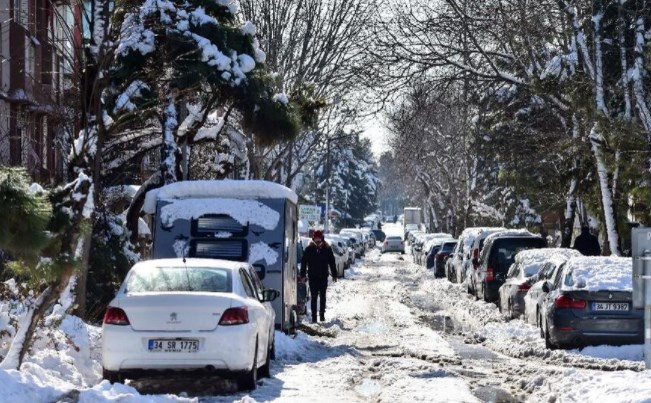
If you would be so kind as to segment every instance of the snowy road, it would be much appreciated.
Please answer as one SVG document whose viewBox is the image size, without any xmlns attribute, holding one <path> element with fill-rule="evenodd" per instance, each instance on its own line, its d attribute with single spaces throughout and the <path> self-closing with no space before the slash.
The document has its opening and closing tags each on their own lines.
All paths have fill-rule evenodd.
<svg viewBox="0 0 651 403">
<path fill-rule="evenodd" d="M 414 402 L 517 402 L 580 402 L 596 400 L 602 402 L 651 402 L 651 372 L 642 370 L 642 346 L 586 348 L 582 351 L 551 351 L 546 349 L 535 328 L 518 320 L 505 322 L 494 305 L 476 301 L 463 291 L 463 286 L 434 278 L 430 272 L 411 263 L 409 255 L 381 254 L 373 249 L 363 262 L 350 269 L 344 278 L 328 288 L 329 303 L 325 323 L 309 326 L 294 339 L 276 332 L 277 359 L 272 363 L 272 378 L 261 380 L 257 389 L 249 394 L 236 392 L 232 382 L 206 376 L 165 377 L 138 380 L 127 385 L 112 385 L 99 381 L 98 347 L 100 340 L 97 328 L 87 327 L 73 317 L 63 323 L 53 346 L 44 343 L 20 371 L 0 372 L 0 388 L 16 402 L 56 401 L 65 397 L 65 401 L 101 402 L 105 401 L 154 402 L 189 401 L 209 402 L 258 401 L 307 402 Z M 81 341 L 92 335 L 86 347 Z"/>
<path fill-rule="evenodd" d="M 279 399 L 285 401 L 376 401 L 389 402 L 426 401 L 431 402 L 514 401 L 585 401 L 592 397 L 605 401 L 651 401 L 651 374 L 642 370 L 640 346 L 587 348 L 582 351 L 551 351 L 546 349 L 535 328 L 520 321 L 505 322 L 494 305 L 476 301 L 462 291 L 462 287 L 433 277 L 426 270 L 411 263 L 408 256 L 382 255 L 373 250 L 363 264 L 346 273 L 348 278 L 329 287 L 329 306 L 326 324 L 309 327 L 322 335 L 313 337 L 302 334 L 294 342 L 283 338 L 282 355 L 274 371 L 274 377 L 249 396 L 258 401 Z M 214 401 L 233 400 L 232 396 Z"/>
</svg>

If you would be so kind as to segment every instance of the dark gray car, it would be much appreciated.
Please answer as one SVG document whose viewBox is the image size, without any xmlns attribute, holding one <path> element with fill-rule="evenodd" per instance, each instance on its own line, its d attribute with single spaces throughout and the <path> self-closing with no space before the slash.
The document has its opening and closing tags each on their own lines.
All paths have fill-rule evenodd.
<svg viewBox="0 0 651 403">
<path fill-rule="evenodd" d="M 542 321 L 542 334 L 548 348 L 563 348 L 595 344 L 619 345 L 643 342 L 643 310 L 632 308 L 632 263 L 631 258 L 599 257 L 571 258 L 557 274 L 553 282 L 544 283 L 543 290 L 548 293 L 543 304 Z"/>
</svg>

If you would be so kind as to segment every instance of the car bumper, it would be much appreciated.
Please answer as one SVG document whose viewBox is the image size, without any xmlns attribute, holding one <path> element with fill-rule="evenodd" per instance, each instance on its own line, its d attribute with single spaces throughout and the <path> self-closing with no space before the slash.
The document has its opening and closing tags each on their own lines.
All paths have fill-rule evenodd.
<svg viewBox="0 0 651 403">
<path fill-rule="evenodd" d="M 151 370 L 189 370 L 210 367 L 218 370 L 235 371 L 245 371 L 250 369 L 253 358 L 255 339 L 255 330 L 252 324 L 232 326 L 219 326 L 215 331 L 205 332 L 179 332 L 135 331 L 129 326 L 103 325 L 102 354 L 102 362 L 103 368 L 110 371 Z M 199 341 L 199 350 L 193 353 L 177 352 L 150 352 L 148 348 L 149 339 L 194 339 Z"/>
<path fill-rule="evenodd" d="M 621 344 L 638 344 L 644 342 L 643 318 L 609 318 L 579 317 L 573 314 L 570 309 L 566 312 L 555 312 L 552 321 L 549 325 L 550 338 L 554 343 L 563 345 L 584 344 L 608 344 L 612 345 Z"/>
<path fill-rule="evenodd" d="M 501 283 L 491 282 L 487 283 L 485 282 L 483 286 L 484 297 L 486 301 L 490 302 L 494 302 L 498 300 L 499 298 L 499 289 L 502 284 Z"/>
</svg>

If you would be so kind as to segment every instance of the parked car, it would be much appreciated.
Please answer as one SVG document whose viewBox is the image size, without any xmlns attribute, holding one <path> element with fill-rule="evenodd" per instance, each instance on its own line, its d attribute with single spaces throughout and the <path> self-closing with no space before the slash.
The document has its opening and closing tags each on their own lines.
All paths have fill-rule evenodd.
<svg viewBox="0 0 651 403">
<path fill-rule="evenodd" d="M 335 259 L 337 271 L 338 278 L 344 277 L 347 268 L 348 262 L 348 252 L 341 241 L 337 237 L 330 235 L 326 235 L 324 238 L 332 248 Z"/>
<path fill-rule="evenodd" d="M 524 298 L 525 305 L 524 320 L 533 325 L 540 327 L 540 315 L 542 303 L 547 293 L 543 291 L 543 284 L 548 281 L 554 281 L 552 280 L 556 275 L 557 271 L 561 270 L 566 261 L 572 257 L 581 257 L 581 253 L 573 249 L 561 248 L 549 249 L 553 251 L 551 255 L 544 261 L 541 269 L 537 276 L 532 277 L 531 282 L 533 283 Z"/>
<path fill-rule="evenodd" d="M 448 236 L 435 236 L 425 242 L 421 251 L 418 263 L 429 269 L 434 267 L 433 261 L 434 255 L 440 250 L 443 244 L 447 241 L 454 241 L 454 239 Z M 427 264 L 430 254 L 432 258 L 432 265 L 428 267 Z"/>
<path fill-rule="evenodd" d="M 581 255 L 577 251 L 569 249 L 559 248 L 545 248 L 541 249 L 532 249 L 521 251 L 515 256 L 515 260 L 507 272 L 505 282 L 499 289 L 499 299 L 498 304 L 500 311 L 504 313 L 506 317 L 510 319 L 516 318 L 525 313 L 525 298 L 536 279 L 543 266 L 550 256 L 557 254 L 562 254 L 569 257 L 572 256 Z"/>
<path fill-rule="evenodd" d="M 403 239 L 399 236 L 388 236 L 385 240 L 383 244 L 381 249 L 381 253 L 392 252 L 399 252 L 404 255 L 405 251 L 405 247 Z"/>
<path fill-rule="evenodd" d="M 279 291 L 264 288 L 251 264 L 214 259 L 177 258 L 152 260 L 137 263 L 128 273 L 116 296 L 106 309 L 102 329 L 102 356 L 103 376 L 111 382 L 120 381 L 129 372 L 147 370 L 192 370 L 210 368 L 236 376 L 241 389 L 255 389 L 259 370 L 263 376 L 269 376 L 270 361 L 274 353 L 274 332 L 275 312 L 270 302 L 279 297 Z"/>
<path fill-rule="evenodd" d="M 452 282 L 460 282 L 460 279 L 463 277 L 460 273 L 464 272 L 472 259 L 471 251 L 475 238 L 483 232 L 491 230 L 493 228 L 470 227 L 463 230 L 458 239 L 458 243 L 445 265 L 445 276 Z"/>
<path fill-rule="evenodd" d="M 373 229 L 375 230 L 372 230 L 375 236 L 377 242 L 384 242 L 385 238 L 386 240 L 386 235 L 383 231 L 378 229 Z"/>
<path fill-rule="evenodd" d="M 506 228 L 496 227 L 487 227 L 485 228 L 481 228 L 473 234 L 472 239 L 468 239 L 469 248 L 467 253 L 467 257 L 463 262 L 463 264 L 457 267 L 462 270 L 456 274 L 457 281 L 461 283 L 466 282 L 468 291 L 471 295 L 474 291 L 473 273 L 478 267 L 478 259 L 484 246 L 485 240 L 488 236 L 496 233 L 506 231 Z"/>
<path fill-rule="evenodd" d="M 548 348 L 561 348 L 597 344 L 617 345 L 644 342 L 643 309 L 634 309 L 632 305 L 632 259 L 615 257 L 578 257 L 568 260 L 552 282 L 546 282 L 543 286 L 543 290 L 548 293 L 543 303 L 542 322 L 542 335 Z"/>
<path fill-rule="evenodd" d="M 479 267 L 473 272 L 473 278 L 476 297 L 480 298 L 487 302 L 497 302 L 499 295 L 499 289 L 505 281 L 507 271 L 513 263 L 517 253 L 526 249 L 542 248 L 546 247 L 546 241 L 539 236 L 534 235 L 525 230 L 510 230 L 491 234 L 485 240 L 483 249 L 477 262 Z"/>
<path fill-rule="evenodd" d="M 347 236 L 351 238 L 354 238 L 355 242 L 356 252 L 357 256 L 364 256 L 366 249 L 363 235 L 359 232 L 354 230 L 346 229 L 342 229 L 339 234 L 343 236 Z"/>
<path fill-rule="evenodd" d="M 450 254 L 457 244 L 457 240 L 450 240 L 444 242 L 432 258 L 432 266 L 435 270 L 435 277 L 440 278 L 445 277 L 445 263 L 449 258 Z M 427 267 L 429 270 L 430 259 L 431 253 L 427 260 Z"/>
</svg>

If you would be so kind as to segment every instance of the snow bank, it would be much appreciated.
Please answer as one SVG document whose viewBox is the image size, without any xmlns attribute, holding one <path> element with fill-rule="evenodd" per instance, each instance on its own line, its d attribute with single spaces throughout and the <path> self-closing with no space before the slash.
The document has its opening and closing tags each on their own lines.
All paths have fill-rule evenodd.
<svg viewBox="0 0 651 403">
<path fill-rule="evenodd" d="M 632 291 L 632 259 L 620 257 L 577 257 L 569 260 L 565 269 L 565 274 L 571 274 L 572 279 L 571 284 L 564 282 L 562 288 L 564 290 L 578 290 L 597 291 L 601 290 L 618 291 Z"/>
<path fill-rule="evenodd" d="M 172 226 L 176 220 L 188 220 L 200 217 L 207 214 L 223 214 L 231 217 L 242 225 L 255 224 L 269 230 L 275 229 L 278 224 L 281 215 L 276 211 L 258 201 L 250 200 L 224 199 L 199 198 L 197 199 L 168 200 L 172 203 L 162 206 L 160 214 L 162 225 L 166 227 Z"/>
<path fill-rule="evenodd" d="M 288 199 L 294 203 L 298 203 L 298 197 L 295 192 L 288 188 L 278 184 L 266 181 L 256 180 L 205 180 L 201 181 L 189 181 L 177 182 L 160 188 L 149 191 L 146 196 L 143 209 L 147 214 L 154 214 L 156 210 L 156 200 L 167 199 L 196 198 L 201 198 L 222 197 L 240 199 Z"/>
</svg>

